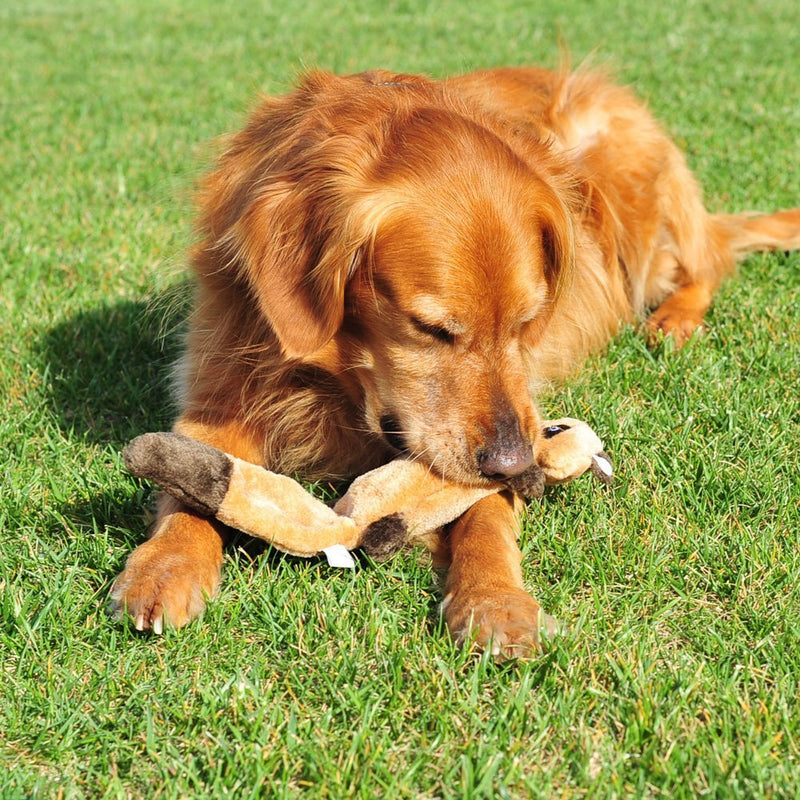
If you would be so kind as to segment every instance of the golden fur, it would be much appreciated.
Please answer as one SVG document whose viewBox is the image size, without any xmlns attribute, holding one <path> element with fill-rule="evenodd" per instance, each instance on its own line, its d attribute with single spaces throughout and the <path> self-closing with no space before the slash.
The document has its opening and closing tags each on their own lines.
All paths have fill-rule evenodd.
<svg viewBox="0 0 800 800">
<path fill-rule="evenodd" d="M 800 210 L 757 217 L 708 214 L 686 160 L 640 102 L 601 75 L 517 68 L 483 71 L 444 81 L 380 72 L 345 77 L 313 72 L 287 96 L 266 99 L 228 146 L 199 196 L 199 241 L 191 257 L 199 285 L 180 374 L 182 413 L 175 429 L 277 471 L 313 477 L 359 475 L 405 450 L 451 481 L 479 485 L 500 475 L 510 480 L 532 467 L 541 421 L 532 397 L 540 384 L 561 378 L 626 323 L 652 308 L 647 331 L 669 333 L 680 344 L 700 326 L 716 286 L 748 250 L 800 247 Z M 446 606 L 448 624 L 459 639 L 469 632 L 508 655 L 537 644 L 540 609 L 522 586 L 515 536 L 515 500 L 511 492 L 482 500 L 448 531 L 443 552 L 451 563 Z M 222 531 L 166 500 L 153 538 L 135 551 L 115 587 L 114 600 L 144 628 L 183 624 L 202 608 L 202 592 L 212 594 L 218 583 Z"/>
</svg>

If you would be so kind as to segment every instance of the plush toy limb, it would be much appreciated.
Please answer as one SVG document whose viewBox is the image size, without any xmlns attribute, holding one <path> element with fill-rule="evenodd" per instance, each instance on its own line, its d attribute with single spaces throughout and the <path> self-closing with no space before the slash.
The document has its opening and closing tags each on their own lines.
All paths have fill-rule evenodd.
<svg viewBox="0 0 800 800">
<path fill-rule="evenodd" d="M 124 452 L 125 463 L 133 474 L 153 480 L 183 503 L 234 528 L 267 541 L 287 553 L 307 557 L 338 544 L 352 550 L 360 546 L 376 559 L 390 556 L 411 537 L 421 540 L 457 518 L 479 501 L 507 487 L 522 496 L 540 496 L 545 483 L 562 483 L 592 468 L 602 475 L 605 469 L 610 476 L 610 461 L 600 459 L 602 443 L 585 423 L 565 418 L 548 424 L 537 448 L 537 464 L 507 485 L 465 486 L 448 482 L 420 462 L 398 459 L 357 478 L 333 509 L 313 497 L 296 481 L 225 453 L 199 441 L 176 434 L 146 434 L 134 440 Z"/>
<path fill-rule="evenodd" d="M 397 459 L 355 479 L 346 493 L 333 508 L 335 512 L 353 519 L 360 527 L 365 527 L 380 519 L 390 510 L 402 516 L 409 528 L 409 532 L 423 534 L 439 528 L 453 520 L 481 498 L 498 491 L 499 486 L 470 487 L 451 483 L 432 472 L 430 468 L 420 462 Z"/>
<path fill-rule="evenodd" d="M 191 508 L 207 516 L 214 516 L 228 491 L 234 458 L 216 448 L 189 437 L 173 433 L 147 433 L 136 438 L 123 450 L 123 459 L 126 466 L 134 475 L 153 479 L 168 493 Z"/>
<path fill-rule="evenodd" d="M 359 544 L 361 530 L 352 519 L 342 516 L 312 496 L 298 483 L 289 477 L 271 472 L 252 463 L 235 458 L 209 445 L 178 434 L 154 433 L 141 436 L 131 442 L 123 454 L 126 466 L 133 474 L 156 481 L 169 493 L 191 507 L 247 534 L 273 542 L 280 549 L 293 555 L 310 556 L 336 543 L 353 550 Z"/>
<path fill-rule="evenodd" d="M 375 560 L 384 560 L 392 555 L 409 540 L 430 544 L 427 540 L 436 535 L 440 528 L 465 511 L 478 500 L 497 491 L 498 486 L 468 487 L 449 483 L 420 462 L 397 459 L 354 480 L 347 492 L 333 508 L 337 513 L 352 518 L 363 531 L 360 547 Z"/>
<path fill-rule="evenodd" d="M 497 487 L 465 487 L 445 482 L 420 463 L 400 460 L 391 462 L 356 479 L 347 493 L 333 509 L 313 497 L 293 479 L 231 456 L 211 446 L 178 434 L 154 433 L 141 436 L 131 442 L 124 452 L 125 464 L 134 475 L 153 480 L 190 507 L 250 535 L 264 539 L 288 554 L 309 557 L 337 543 L 351 550 L 361 545 L 373 558 L 385 558 L 404 544 L 409 534 L 421 536 L 449 522 L 483 496 L 497 491 Z"/>
</svg>

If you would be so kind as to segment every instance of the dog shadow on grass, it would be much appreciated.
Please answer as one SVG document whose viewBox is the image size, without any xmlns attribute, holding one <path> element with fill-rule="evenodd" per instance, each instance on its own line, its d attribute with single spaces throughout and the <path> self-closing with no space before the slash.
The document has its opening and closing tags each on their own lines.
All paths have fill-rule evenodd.
<svg viewBox="0 0 800 800">
<path fill-rule="evenodd" d="M 45 384 L 49 407 L 64 439 L 74 445 L 74 449 L 87 451 L 89 462 L 99 459 L 111 466 L 109 451 L 119 453 L 130 439 L 146 431 L 170 429 L 175 412 L 170 389 L 170 367 L 179 354 L 182 325 L 190 295 L 189 286 L 183 285 L 155 298 L 110 302 L 77 312 L 47 329 L 39 342 L 39 357 L 45 365 Z M 86 485 L 73 491 L 75 498 L 58 511 L 79 531 L 105 531 L 111 541 L 128 546 L 143 541 L 146 527 L 144 515 L 151 498 L 149 486 L 119 482 L 110 470 L 107 483 L 103 484 L 103 471 L 88 468 Z"/>
<path fill-rule="evenodd" d="M 67 436 L 95 445 L 123 446 L 129 439 L 145 431 L 170 428 L 175 411 L 169 386 L 170 367 L 179 353 L 182 314 L 165 310 L 172 301 L 166 297 L 147 301 L 125 300 L 80 312 L 48 330 L 43 341 L 44 356 L 48 365 L 50 403 L 61 428 Z"/>
</svg>

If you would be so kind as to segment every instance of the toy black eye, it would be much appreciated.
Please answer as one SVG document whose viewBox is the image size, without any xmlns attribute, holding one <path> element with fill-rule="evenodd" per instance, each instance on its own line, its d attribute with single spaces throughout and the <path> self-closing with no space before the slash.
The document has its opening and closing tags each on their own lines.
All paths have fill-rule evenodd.
<svg viewBox="0 0 800 800">
<path fill-rule="evenodd" d="M 559 424 L 557 425 L 553 425 L 545 428 L 543 432 L 546 439 L 550 439 L 566 430 L 570 430 L 570 426 L 563 424 Z"/>
<path fill-rule="evenodd" d="M 415 317 L 411 317 L 411 323 L 418 331 L 432 337 L 441 342 L 449 344 L 454 344 L 456 335 L 446 328 L 433 324 L 427 323 Z"/>
</svg>

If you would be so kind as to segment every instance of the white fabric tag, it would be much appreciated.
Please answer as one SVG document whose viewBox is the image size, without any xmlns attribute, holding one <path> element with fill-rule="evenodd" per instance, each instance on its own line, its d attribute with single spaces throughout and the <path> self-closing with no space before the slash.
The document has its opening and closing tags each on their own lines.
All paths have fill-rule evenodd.
<svg viewBox="0 0 800 800">
<path fill-rule="evenodd" d="M 613 475 L 613 468 L 611 462 L 606 458 L 597 454 L 592 456 L 593 461 L 602 472 L 606 475 L 610 477 Z"/>
<path fill-rule="evenodd" d="M 354 560 L 351 554 L 344 545 L 333 545 L 326 548 L 322 551 L 325 555 L 331 567 L 340 568 L 347 568 L 354 569 L 356 565 Z"/>
</svg>

